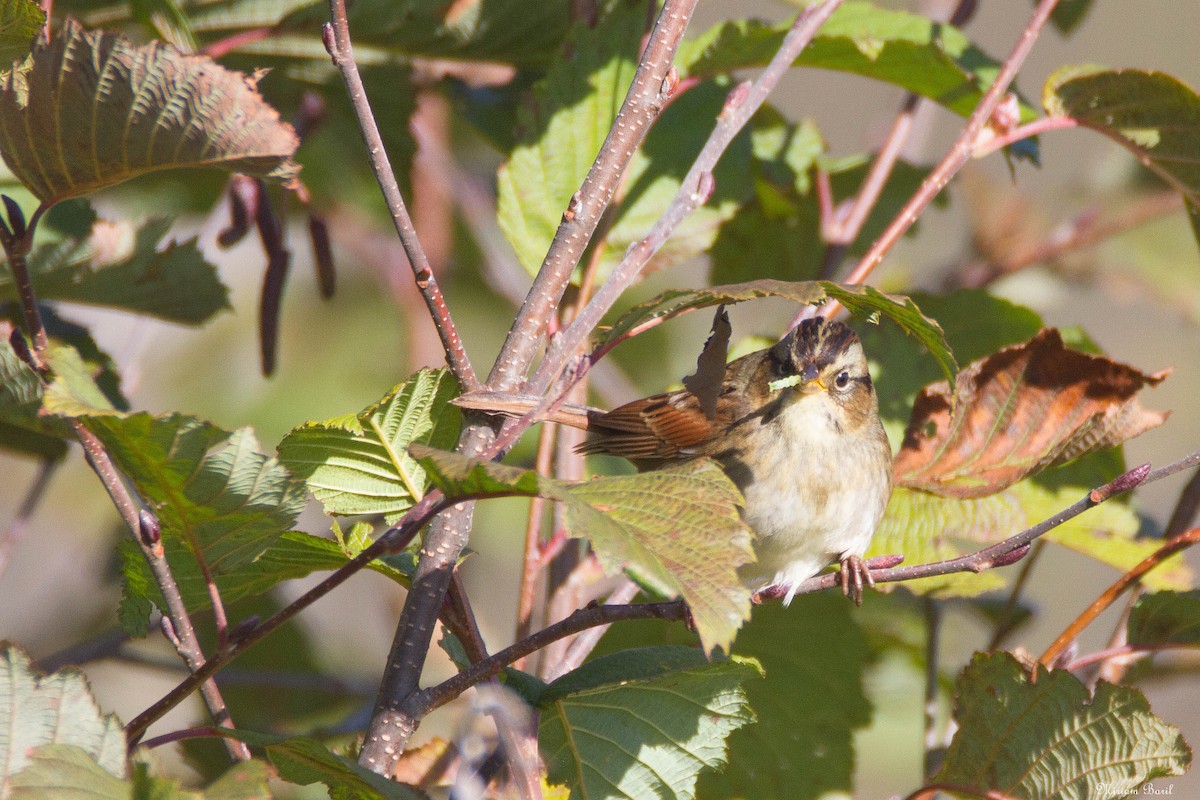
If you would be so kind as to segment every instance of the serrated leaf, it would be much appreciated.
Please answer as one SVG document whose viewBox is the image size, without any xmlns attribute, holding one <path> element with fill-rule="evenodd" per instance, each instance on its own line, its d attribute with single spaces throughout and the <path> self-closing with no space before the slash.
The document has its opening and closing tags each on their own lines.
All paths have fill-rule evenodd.
<svg viewBox="0 0 1200 800">
<path fill-rule="evenodd" d="M 865 2 L 847 2 L 838 8 L 795 62 L 795 66 L 807 66 L 849 72 L 894 84 L 930 99 L 965 117 L 969 115 L 994 79 L 1001 65 L 976 47 L 959 29 L 917 14 L 887 10 Z M 676 61 L 682 74 L 703 75 L 764 66 L 776 53 L 791 24 L 770 25 L 756 21 L 734 20 L 720 23 L 694 40 L 683 42 Z M 1034 117 L 1033 110 L 1023 105 L 1022 120 Z"/>
<path fill-rule="evenodd" d="M 897 487 L 868 551 L 868 556 L 903 553 L 907 564 L 915 565 L 958 557 L 1003 540 L 1055 514 L 1083 497 L 1091 487 L 1070 481 L 1074 466 L 1042 474 L 1041 478 L 1057 477 L 1055 473 L 1064 470 L 1065 482 L 1053 484 L 1032 477 L 989 497 L 958 499 Z M 1134 538 L 1140 526 L 1136 514 L 1125 504 L 1109 500 L 1049 532 L 1044 538 L 1107 564 L 1124 573 L 1158 548 L 1162 541 Z M 971 597 L 1002 586 L 1005 580 L 999 572 L 991 570 L 980 573 L 960 573 L 904 582 L 904 588 L 919 594 Z M 1178 559 L 1144 578 L 1155 588 L 1181 588 L 1190 585 L 1190 572 Z"/>
<path fill-rule="evenodd" d="M 17 356 L 10 345 L 8 334 L 12 329 L 7 323 L 0 322 L 0 405 L 0 445 L 9 450 L 40 455 L 49 458 L 60 458 L 66 451 L 65 437 L 70 433 L 60 421 L 39 417 L 43 388 L 37 374 Z"/>
<path fill-rule="evenodd" d="M 1128 149 L 1147 167 L 1180 192 L 1193 206 L 1200 201 L 1200 99 L 1192 89 L 1177 79 L 1164 73 L 1136 70 L 1107 71 L 1093 66 L 1064 67 L 1050 76 L 1043 89 L 1043 104 L 1050 115 L 1070 117 L 1081 125 L 1102 133 Z"/>
<path fill-rule="evenodd" d="M 1142 408 L 1136 393 L 1161 382 L 1167 373 L 1146 374 L 1130 366 L 1066 347 L 1058 331 L 1047 327 L 1026 343 L 1000 350 L 963 368 L 953 391 L 945 382 L 927 386 L 917 397 L 905 436 L 893 465 L 897 484 L 955 498 L 980 497 L 1000 491 L 1023 477 L 1092 452 L 1117 445 L 1163 423 L 1167 414 Z"/>
<path fill-rule="evenodd" d="M 415 442 L 445 449 L 454 445 L 460 424 L 460 412 L 448 402 L 459 390 L 448 370 L 423 369 L 392 390 L 386 397 L 355 415 L 300 426 L 284 437 L 279 447 L 279 459 L 301 478 L 329 515 L 382 514 L 390 525 L 400 518 L 427 491 L 428 479 L 420 464 L 405 449 Z"/>
<path fill-rule="evenodd" d="M 698 289 L 682 289 L 668 290 L 628 311 L 598 337 L 597 346 L 601 347 L 619 339 L 645 323 L 656 319 L 668 319 L 697 309 L 768 297 L 779 297 L 807 305 L 820 305 L 830 298 L 837 300 L 854 314 L 865 316 L 877 312 L 897 323 L 902 329 L 922 343 L 935 358 L 948 379 L 952 379 L 956 369 L 954 358 L 937 323 L 923 314 L 910 297 L 886 294 L 867 286 L 846 286 L 828 281 L 809 281 L 789 282 L 767 279 L 749 282 Z"/>
<path fill-rule="evenodd" d="M 196 418 L 177 414 L 157 418 L 141 412 L 125 417 L 90 417 L 84 422 L 104 443 L 118 468 L 129 478 L 157 513 L 164 537 L 178 537 L 189 549 L 200 548 L 210 569 L 217 575 L 252 561 L 291 526 L 306 503 L 302 485 L 275 459 L 265 455 L 248 427 L 231 433 Z"/>
<path fill-rule="evenodd" d="M 739 516 L 740 493 L 714 462 L 701 459 L 632 476 L 602 477 L 576 484 L 560 482 L 530 471 L 413 445 L 412 451 L 430 473 L 435 483 L 449 498 L 520 495 L 548 497 L 565 505 L 571 535 L 588 537 L 607 572 L 624 570 L 647 587 L 666 597 L 681 597 L 687 602 L 705 649 L 727 648 L 750 609 L 749 592 L 737 577 L 737 567 L 752 560 L 752 535 Z"/>
<path fill-rule="evenodd" d="M 102 715 L 83 676 L 71 668 L 46 676 L 40 674 L 32 665 L 27 655 L 14 645 L 6 645 L 0 652 L 0 794 L 5 794 L 9 779 L 30 764 L 30 754 L 43 745 L 75 745 L 87 758 L 95 758 L 96 768 L 103 775 L 122 777 L 125 770 L 125 741 L 123 728 L 114 715 Z"/>
<path fill-rule="evenodd" d="M 315 572 L 336 570 L 346 565 L 355 555 L 342 549 L 335 542 L 298 531 L 290 531 L 282 534 L 252 561 L 228 568 L 213 576 L 225 604 L 231 604 L 246 598 L 263 595 L 284 581 L 304 578 Z M 144 636 L 151 603 L 162 608 L 165 602 L 140 551 L 131 540 L 119 544 L 124 588 L 119 614 L 123 628 L 133 636 Z M 188 610 L 194 612 L 212 605 L 206 578 L 190 553 L 177 548 L 167 550 L 167 559 Z M 407 587 L 415 566 L 415 556 L 407 551 L 374 560 L 366 567 Z"/>
<path fill-rule="evenodd" d="M 1183 592 L 1162 591 L 1144 595 L 1138 599 L 1132 609 L 1127 623 L 1128 643 L 1133 645 L 1169 643 L 1200 644 L 1200 590 Z"/>
<path fill-rule="evenodd" d="M 132 311 L 179 323 L 199 325 L 218 311 L 229 308 L 226 287 L 220 282 L 215 267 L 204 259 L 193 238 L 181 243 L 171 241 L 160 249 L 159 244 L 171 226 L 171 220 L 154 219 L 137 228 L 121 223 L 97 223 L 86 238 L 74 238 L 35 249 L 29 256 L 29 269 L 41 300 L 62 300 Z M 10 276 L 0 275 L 0 299 L 16 300 L 17 293 Z"/>
<path fill-rule="evenodd" d="M 754 663 L 736 660 L 709 663 L 700 652 L 689 648 L 661 647 L 627 651 L 595 660 L 549 684 L 541 703 L 538 743 L 551 783 L 569 785 L 572 798 L 629 798 L 652 797 L 674 800 L 695 797 L 695 781 L 703 769 L 718 769 L 726 763 L 725 738 L 754 719 L 740 684 L 760 675 Z"/>
<path fill-rule="evenodd" d="M 766 674 L 765 680 L 747 682 L 745 690 L 758 721 L 734 733 L 729 740 L 729 764 L 722 772 L 701 775 L 698 797 L 726 800 L 808 800 L 831 792 L 852 790 L 854 735 L 871 721 L 871 705 L 865 695 L 863 676 L 872 657 L 864 634 L 856 621 L 852 606 L 838 595 L 798 595 L 789 607 L 773 603 L 757 606 L 752 619 L 739 634 L 733 653 L 759 661 Z"/>
<path fill-rule="evenodd" d="M 3 795 L 11 800 L 129 800 L 133 795 L 131 784 L 101 767 L 89 753 L 77 746 L 61 744 L 39 746 L 28 754 L 28 766 L 8 778 L 10 793 Z M 155 795 L 156 799 L 169 800 L 182 797 L 177 794 Z"/>
<path fill-rule="evenodd" d="M 11 71 L 0 86 L 0 154 L 13 172 L 44 204 L 83 194 L 156 170 L 181 167 L 215 167 L 288 183 L 295 180 L 297 168 L 290 158 L 299 143 L 295 133 L 263 100 L 248 77 L 225 69 L 206 57 L 182 54 L 159 41 L 138 47 L 120 34 L 86 31 L 69 19 L 50 41 L 37 44 L 27 68 Z"/>
<path fill-rule="evenodd" d="M 357 48 L 368 45 L 414 56 L 532 65 L 543 64 L 560 46 L 572 18 L 568 0 L 547 0 L 539 5 L 536 14 L 531 14 L 527 0 L 465 0 L 448 5 L 444 0 L 410 0 L 401 4 L 385 0 L 357 0 L 348 10 L 350 26 Z M 310 31 L 328 18 L 328 9 L 322 2 L 308 2 L 282 22 L 282 27 Z"/>
<path fill-rule="evenodd" d="M 1069 672 L 1038 667 L 1035 684 L 1021 665 L 1006 652 L 992 655 L 977 654 L 960 677 L 954 716 L 959 726 L 935 781 L 964 787 L 981 794 L 989 790 L 1024 800 L 1067 800 L 1132 794 L 1150 779 L 1182 774 L 1191 762 L 1191 752 L 1177 729 L 1155 717 L 1141 692 L 1100 681 L 1093 693 Z"/>
<path fill-rule="evenodd" d="M 14 62 L 24 59 L 30 52 L 35 39 L 45 24 L 45 14 L 34 0 L 0 0 L 0 72 L 10 69 Z"/>
<path fill-rule="evenodd" d="M 249 761 L 234 766 L 202 793 L 183 789 L 175 781 L 150 775 L 144 765 L 136 765 L 131 780 L 122 780 L 103 770 L 90 755 L 80 748 L 68 745 L 46 745 L 32 752 L 32 765 L 12 778 L 12 800 L 129 800 L 133 798 L 149 798 L 153 800 L 270 800 L 272 795 L 268 786 L 268 770 L 263 762 Z"/>
</svg>

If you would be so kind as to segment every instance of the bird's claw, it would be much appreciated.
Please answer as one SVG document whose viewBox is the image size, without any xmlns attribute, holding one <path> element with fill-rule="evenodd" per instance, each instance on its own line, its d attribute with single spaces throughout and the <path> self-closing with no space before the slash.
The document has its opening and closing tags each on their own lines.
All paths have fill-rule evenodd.
<svg viewBox="0 0 1200 800">
<path fill-rule="evenodd" d="M 875 589 L 875 581 L 871 573 L 871 569 L 860 556 L 850 555 L 841 559 L 838 575 L 843 594 L 855 602 L 856 606 L 862 607 L 864 584 L 870 588 Z"/>
</svg>

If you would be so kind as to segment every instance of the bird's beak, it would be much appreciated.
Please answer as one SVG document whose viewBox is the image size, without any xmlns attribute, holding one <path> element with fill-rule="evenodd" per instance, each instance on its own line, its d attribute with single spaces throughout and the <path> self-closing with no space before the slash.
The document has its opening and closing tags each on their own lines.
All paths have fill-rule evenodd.
<svg viewBox="0 0 1200 800">
<path fill-rule="evenodd" d="M 800 384 L 798 388 L 801 394 L 806 395 L 810 395 L 826 391 L 826 387 L 820 378 L 818 370 L 816 366 L 811 364 L 804 367 L 800 374 Z"/>
</svg>

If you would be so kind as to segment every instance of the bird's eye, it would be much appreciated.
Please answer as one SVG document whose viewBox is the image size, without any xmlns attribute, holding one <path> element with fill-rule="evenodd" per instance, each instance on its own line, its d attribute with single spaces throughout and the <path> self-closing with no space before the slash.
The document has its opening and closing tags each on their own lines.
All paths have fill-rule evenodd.
<svg viewBox="0 0 1200 800">
<path fill-rule="evenodd" d="M 848 371 L 842 371 L 835 377 L 835 386 L 839 389 L 845 389 L 850 382 L 850 376 Z"/>
</svg>

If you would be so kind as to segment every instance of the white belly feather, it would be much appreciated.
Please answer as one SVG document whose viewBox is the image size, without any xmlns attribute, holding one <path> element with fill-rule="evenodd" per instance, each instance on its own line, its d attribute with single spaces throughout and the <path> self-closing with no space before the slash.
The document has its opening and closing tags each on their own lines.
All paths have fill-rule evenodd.
<svg viewBox="0 0 1200 800">
<path fill-rule="evenodd" d="M 890 494 L 890 458 L 880 458 L 880 440 L 873 436 L 849 436 L 835 429 L 833 401 L 827 396 L 810 396 L 790 404 L 772 424 L 762 426 L 748 446 L 756 453 L 756 480 L 740 487 L 746 500 L 745 520 L 757 532 L 756 563 L 741 568 L 742 582 L 755 591 L 777 584 L 792 587 L 846 556 L 863 556 L 882 516 Z M 783 601 L 789 603 L 795 592 L 790 588 Z"/>
</svg>

